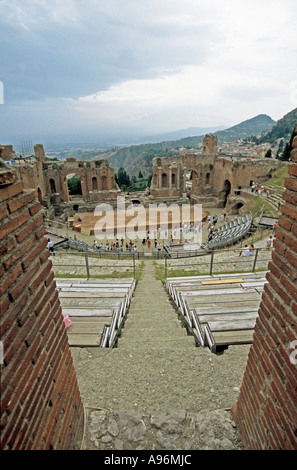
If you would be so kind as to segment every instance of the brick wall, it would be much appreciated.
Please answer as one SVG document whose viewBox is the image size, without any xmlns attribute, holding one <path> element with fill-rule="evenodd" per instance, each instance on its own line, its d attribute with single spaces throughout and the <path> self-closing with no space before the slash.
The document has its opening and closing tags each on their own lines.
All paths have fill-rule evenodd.
<svg viewBox="0 0 297 470">
<path fill-rule="evenodd" d="M 289 176 L 286 180 L 283 198 L 285 202 L 281 207 L 278 227 L 276 231 L 276 239 L 267 277 L 267 282 L 262 297 L 252 345 L 250 351 L 237 405 L 234 410 L 234 416 L 245 448 L 249 450 L 297 450 L 297 444 L 297 124 L 295 134 L 289 167 Z"/>
<path fill-rule="evenodd" d="M 34 190 L 24 190 L 21 182 L 12 178 L 10 172 L 1 167 L 0 190 L 0 274 L 1 352 L 1 449 L 25 450 L 76 449 L 82 438 L 83 409 L 56 288 L 55 282 L 44 235 L 43 219 Z"/>
</svg>

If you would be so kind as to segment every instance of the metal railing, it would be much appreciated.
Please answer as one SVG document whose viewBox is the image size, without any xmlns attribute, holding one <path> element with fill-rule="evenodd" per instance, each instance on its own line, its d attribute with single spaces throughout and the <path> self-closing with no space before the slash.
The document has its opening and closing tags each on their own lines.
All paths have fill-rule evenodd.
<svg viewBox="0 0 297 470">
<path fill-rule="evenodd" d="M 176 263 L 174 259 L 169 258 L 165 258 L 164 263 L 165 278 L 167 278 L 169 270 L 188 270 L 193 276 L 193 271 L 195 271 L 195 275 L 212 275 L 219 272 L 229 273 L 234 272 L 254 272 L 257 270 L 267 270 L 268 264 L 271 259 L 271 253 L 273 249 L 261 248 L 254 248 L 253 253 L 248 256 L 240 256 L 241 249 L 212 250 L 208 253 L 198 255 L 195 261 L 195 257 L 192 257 L 190 261 L 187 257 L 188 264 L 184 258 L 184 262 Z M 223 268 L 226 265 L 233 265 L 230 270 Z M 223 258 L 225 252 L 229 255 L 228 259 Z M 220 266 L 218 270 L 217 266 Z"/>
<path fill-rule="evenodd" d="M 96 254 L 91 254 L 87 252 L 82 253 L 72 252 L 55 252 L 55 256 L 51 256 L 53 264 L 53 269 L 58 275 L 59 268 L 63 268 L 64 273 L 65 275 L 65 267 L 68 271 L 71 268 L 75 268 L 80 271 L 78 274 L 83 275 L 88 279 L 95 275 L 100 276 L 98 273 L 98 269 L 104 268 L 109 271 L 113 269 L 118 272 L 122 269 L 126 269 L 128 268 L 131 272 L 131 277 L 136 278 L 136 272 L 137 268 L 136 263 L 136 258 L 134 254 L 130 254 L 130 264 L 127 263 L 119 265 L 117 262 L 119 258 L 116 252 L 114 258 L 108 257 L 105 258 L 110 261 L 114 260 L 117 261 L 113 264 L 108 264 L 108 265 L 98 262 L 92 262 L 92 260 L 103 259 Z M 80 262 L 78 263 L 60 262 L 55 260 L 60 257 L 61 258 L 66 255 L 70 255 L 71 256 L 78 257 Z M 93 272 L 97 269 L 97 274 Z M 112 273 L 109 277 L 113 277 Z"/>
</svg>

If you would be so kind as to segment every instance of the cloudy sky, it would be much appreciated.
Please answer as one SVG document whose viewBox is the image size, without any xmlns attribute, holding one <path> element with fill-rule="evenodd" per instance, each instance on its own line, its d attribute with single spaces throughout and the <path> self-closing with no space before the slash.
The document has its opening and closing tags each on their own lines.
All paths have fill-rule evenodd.
<svg viewBox="0 0 297 470">
<path fill-rule="evenodd" d="M 276 121 L 297 106 L 297 0 L 91 0 L 0 0 L 0 84 L 3 89 L 3 99 L 0 106 L 0 143 L 14 143 L 24 139 L 35 141 L 78 138 L 85 140 L 124 133 L 153 134 L 191 127 L 230 126 L 260 114 L 267 114 Z"/>
</svg>

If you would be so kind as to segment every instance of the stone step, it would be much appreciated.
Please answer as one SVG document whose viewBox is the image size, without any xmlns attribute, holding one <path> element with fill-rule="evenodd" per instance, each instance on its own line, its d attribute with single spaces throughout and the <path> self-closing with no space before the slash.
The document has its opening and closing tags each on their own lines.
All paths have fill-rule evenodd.
<svg viewBox="0 0 297 470">
<path fill-rule="evenodd" d="M 127 331 L 126 332 L 124 328 L 121 332 L 121 336 L 124 340 L 136 342 L 140 341 L 149 340 L 150 338 L 175 339 L 187 340 L 188 337 L 186 329 L 173 331 L 169 329 L 161 331 L 157 329 L 151 330 L 153 329 L 138 329 Z"/>
<path fill-rule="evenodd" d="M 174 318 L 165 321 L 163 317 L 156 317 L 155 318 L 151 317 L 147 318 L 146 317 L 136 318 L 130 317 L 132 318 L 127 318 L 123 327 L 127 331 L 138 327 L 139 329 L 146 328 L 157 330 L 158 329 L 163 329 L 163 325 L 165 325 L 167 331 L 169 327 L 174 331 L 181 329 L 181 323 L 178 319 Z"/>
<path fill-rule="evenodd" d="M 150 310 L 146 309 L 144 310 L 140 308 L 135 309 L 137 310 L 129 310 L 127 316 L 127 318 L 140 318 L 138 319 L 146 318 L 163 318 L 165 321 L 169 319 L 173 319 L 177 317 L 177 312 L 174 310 L 168 310 L 162 309 L 164 310 L 154 309 Z"/>
<path fill-rule="evenodd" d="M 162 349 L 174 348 L 183 349 L 196 348 L 195 339 L 193 336 L 189 336 L 181 338 L 175 338 L 177 337 L 168 338 L 168 336 L 163 338 L 161 337 L 152 337 L 147 339 L 138 337 L 133 340 L 130 338 L 120 337 L 118 343 L 118 348 L 122 351 L 127 350 L 131 351 L 133 350 L 141 352 L 141 350 L 146 350 L 149 348 Z"/>
</svg>

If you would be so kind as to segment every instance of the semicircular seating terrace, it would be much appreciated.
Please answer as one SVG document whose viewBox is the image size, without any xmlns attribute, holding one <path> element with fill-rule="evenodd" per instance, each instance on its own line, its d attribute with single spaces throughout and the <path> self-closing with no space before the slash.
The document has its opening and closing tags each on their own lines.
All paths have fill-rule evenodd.
<svg viewBox="0 0 297 470">
<path fill-rule="evenodd" d="M 253 220 L 251 215 L 252 214 L 248 213 L 239 217 L 232 222 L 225 224 L 218 228 L 217 232 L 214 232 L 211 240 L 203 246 L 206 249 L 217 249 L 222 248 L 233 245 L 241 240 L 250 232 Z"/>
</svg>

